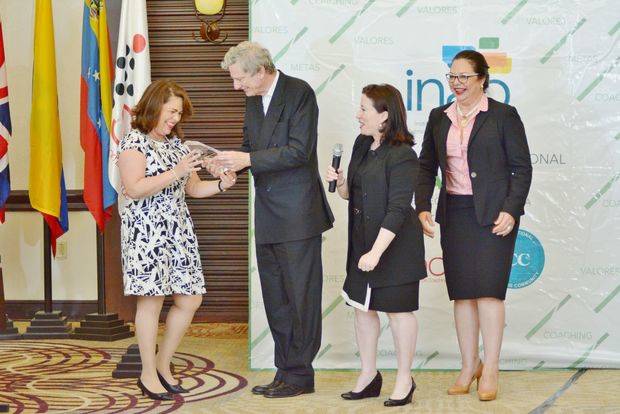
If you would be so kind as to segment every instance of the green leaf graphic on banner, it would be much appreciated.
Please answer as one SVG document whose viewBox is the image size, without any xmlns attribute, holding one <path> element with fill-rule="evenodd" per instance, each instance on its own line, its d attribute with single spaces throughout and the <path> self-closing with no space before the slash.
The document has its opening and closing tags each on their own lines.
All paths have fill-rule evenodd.
<svg viewBox="0 0 620 414">
<path fill-rule="evenodd" d="M 606 340 L 609 335 L 608 333 L 605 333 L 599 340 L 584 353 L 581 357 L 571 364 L 571 365 L 567 368 L 572 369 L 576 368 L 587 359 L 591 352 L 597 348 L 602 342 Z"/>
<path fill-rule="evenodd" d="M 597 305 L 595 309 L 594 308 L 595 313 L 599 313 L 616 295 L 620 292 L 620 285 L 619 285 L 598 305 Z"/>
<path fill-rule="evenodd" d="M 250 350 L 251 350 L 266 337 L 269 332 L 269 328 L 266 328 L 261 332 L 255 340 L 251 342 L 250 346 Z"/>
<path fill-rule="evenodd" d="M 331 313 L 343 300 L 342 296 L 338 296 L 323 312 L 322 315 L 322 319 L 326 319 L 324 318 Z"/>
<path fill-rule="evenodd" d="M 598 75 L 595 79 L 577 98 L 578 101 L 581 101 L 603 80 L 604 76 L 612 70 L 620 61 L 620 56 L 618 56 L 610 66 L 603 72 Z"/>
<path fill-rule="evenodd" d="M 521 0 L 501 21 L 502 25 L 503 23 L 504 25 L 514 17 L 528 1 L 529 0 Z"/>
<path fill-rule="evenodd" d="M 560 309 L 565 304 L 571 299 L 571 295 L 569 294 L 555 307 L 548 313 L 543 317 L 541 321 L 536 324 L 525 336 L 528 340 L 545 324 L 551 319 L 552 315 Z"/>
<path fill-rule="evenodd" d="M 343 33 L 347 31 L 350 26 L 354 23 L 356 19 L 366 11 L 376 0 L 369 0 L 364 6 L 361 11 L 359 11 L 355 14 L 328 40 L 331 44 L 335 43 L 340 37 Z"/>
<path fill-rule="evenodd" d="M 338 69 L 335 70 L 330 77 L 323 82 L 316 90 L 316 95 L 318 95 L 322 92 L 329 82 L 330 82 L 336 77 L 340 74 L 345 67 L 345 64 L 341 64 Z"/>
<path fill-rule="evenodd" d="M 620 21 L 607 33 L 611 36 L 613 36 L 620 28 Z"/>
<path fill-rule="evenodd" d="M 540 61 L 543 65 L 550 59 L 553 54 L 562 47 L 569 37 L 575 33 L 586 21 L 586 19 L 582 18 L 573 29 L 566 34 L 542 57 Z"/>
<path fill-rule="evenodd" d="M 320 359 L 320 358 L 332 348 L 332 346 L 331 344 L 327 344 L 324 348 L 325 349 L 321 350 L 315 359 L 316 360 Z"/>
<path fill-rule="evenodd" d="M 439 354 L 439 352 L 437 351 L 435 351 L 427 357 L 424 361 L 419 364 L 418 365 L 415 369 L 420 369 L 428 364 L 432 359 L 436 358 Z"/>
<path fill-rule="evenodd" d="M 278 61 L 290 48 L 293 44 L 297 42 L 308 30 L 308 27 L 303 27 L 297 34 L 294 39 L 288 42 L 283 49 L 279 51 L 276 55 L 273 60 L 274 63 Z"/>
<path fill-rule="evenodd" d="M 594 197 L 587 202 L 584 207 L 589 210 L 593 205 L 597 203 L 600 198 L 607 192 L 618 179 L 620 179 L 620 173 L 618 173 L 603 186 L 594 196 Z"/>
<path fill-rule="evenodd" d="M 410 0 L 406 2 L 406 4 L 395 14 L 399 17 L 402 17 L 417 0 Z"/>
<path fill-rule="evenodd" d="M 542 367 L 545 363 L 545 361 L 540 361 L 537 365 L 532 368 L 534 370 L 536 370 L 542 368 Z"/>
</svg>

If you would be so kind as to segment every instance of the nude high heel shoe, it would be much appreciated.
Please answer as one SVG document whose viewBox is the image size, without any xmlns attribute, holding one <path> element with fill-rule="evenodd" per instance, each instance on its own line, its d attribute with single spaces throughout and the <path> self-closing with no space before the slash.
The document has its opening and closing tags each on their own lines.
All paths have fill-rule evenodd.
<svg viewBox="0 0 620 414">
<path fill-rule="evenodd" d="M 480 381 L 479 380 L 482 374 L 483 364 L 481 360 L 476 370 L 469 383 L 466 386 L 455 384 L 448 389 L 447 393 L 450 395 L 461 395 L 468 394 L 472 383 L 476 380 Z"/>
<path fill-rule="evenodd" d="M 491 401 L 496 399 L 498 391 L 499 386 L 498 385 L 498 380 L 491 388 L 487 390 L 481 391 L 479 386 L 480 384 L 480 380 L 478 380 L 478 387 L 477 391 L 478 397 L 480 401 Z"/>
</svg>

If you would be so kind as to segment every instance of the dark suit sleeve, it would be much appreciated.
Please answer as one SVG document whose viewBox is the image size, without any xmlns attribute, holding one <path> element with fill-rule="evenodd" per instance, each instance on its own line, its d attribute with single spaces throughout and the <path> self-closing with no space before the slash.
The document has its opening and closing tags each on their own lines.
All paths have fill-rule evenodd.
<svg viewBox="0 0 620 414">
<path fill-rule="evenodd" d="M 248 153 L 251 151 L 249 136 L 248 127 L 249 119 L 249 101 L 250 100 L 246 99 L 246 105 L 244 118 L 243 135 L 243 141 L 241 146 L 240 151 Z"/>
<path fill-rule="evenodd" d="M 301 166 L 309 162 L 316 146 L 317 138 L 318 108 L 315 95 L 311 88 L 307 88 L 296 101 L 291 103 L 297 107 L 288 123 L 289 129 L 287 145 L 250 152 L 251 166 L 251 170 L 253 174 L 258 174 L 268 172 L 279 171 Z"/>
<path fill-rule="evenodd" d="M 515 219 L 524 213 L 524 207 L 531 183 L 532 177 L 532 167 L 529 149 L 523 124 L 518 114 L 517 110 L 513 107 L 509 107 L 506 117 L 503 123 L 503 132 L 504 146 L 510 170 L 510 182 L 508 195 L 504 202 L 502 210 L 510 214 Z"/>
<path fill-rule="evenodd" d="M 419 161 L 419 167 L 418 182 L 415 193 L 415 202 L 417 213 L 425 211 L 431 211 L 431 199 L 434 191 L 439 162 L 435 149 L 435 138 L 433 134 L 433 129 L 435 121 L 433 118 L 436 111 L 432 110 L 429 116 L 424 135 Z"/>
<path fill-rule="evenodd" d="M 397 235 L 405 219 L 410 212 L 417 172 L 417 162 L 414 150 L 404 145 L 398 149 L 397 154 L 391 162 L 388 168 L 388 198 L 386 215 L 382 222 L 381 227 L 386 229 Z"/>
</svg>

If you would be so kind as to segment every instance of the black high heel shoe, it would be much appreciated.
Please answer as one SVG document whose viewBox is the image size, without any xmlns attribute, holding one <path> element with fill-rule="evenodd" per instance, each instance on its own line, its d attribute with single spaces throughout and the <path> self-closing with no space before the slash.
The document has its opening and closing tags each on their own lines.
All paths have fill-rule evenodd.
<svg viewBox="0 0 620 414">
<path fill-rule="evenodd" d="M 376 375 L 373 379 L 362 391 L 358 392 L 349 391 L 349 392 L 341 394 L 341 397 L 346 400 L 357 400 L 366 398 L 379 397 L 382 385 L 382 376 L 378 370 Z"/>
<path fill-rule="evenodd" d="M 161 383 L 166 390 L 170 393 L 175 394 L 187 393 L 190 391 L 182 387 L 180 383 L 176 385 L 170 384 L 169 384 L 163 376 L 158 372 L 157 373 L 158 377 Z"/>
<path fill-rule="evenodd" d="M 406 397 L 402 399 L 393 399 L 389 398 L 388 400 L 384 401 L 384 406 L 389 407 L 398 406 L 402 406 L 411 403 L 413 394 L 416 388 L 416 385 L 412 377 L 412 385 L 410 390 Z"/>
<path fill-rule="evenodd" d="M 157 393 L 152 392 L 146 388 L 146 386 L 142 383 L 141 379 L 138 379 L 137 384 L 138 387 L 141 391 L 143 396 L 145 395 L 149 398 L 153 400 L 159 400 L 164 401 L 173 400 L 174 398 L 169 392 Z"/>
</svg>

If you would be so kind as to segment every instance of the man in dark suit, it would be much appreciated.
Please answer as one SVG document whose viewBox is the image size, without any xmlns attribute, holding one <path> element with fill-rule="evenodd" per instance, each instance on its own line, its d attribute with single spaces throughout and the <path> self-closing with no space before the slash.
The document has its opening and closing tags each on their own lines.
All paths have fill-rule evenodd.
<svg viewBox="0 0 620 414">
<path fill-rule="evenodd" d="M 254 42 L 243 42 L 227 51 L 221 66 L 229 71 L 235 90 L 243 90 L 247 96 L 242 151 L 224 151 L 215 158 L 216 164 L 236 171 L 251 169 L 255 186 L 255 231 L 257 260 L 268 323 L 275 343 L 275 363 L 277 370 L 274 380 L 270 384 L 253 387 L 252 392 L 272 398 L 287 397 L 314 392 L 314 373 L 312 362 L 320 347 L 321 333 L 322 262 L 321 251 L 322 233 L 332 227 L 333 219 L 319 175 L 316 150 L 317 140 L 318 108 L 314 91 L 305 81 L 284 74 L 276 70 L 268 50 Z"/>
</svg>

